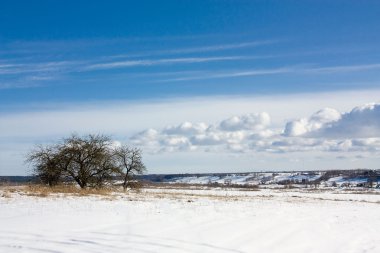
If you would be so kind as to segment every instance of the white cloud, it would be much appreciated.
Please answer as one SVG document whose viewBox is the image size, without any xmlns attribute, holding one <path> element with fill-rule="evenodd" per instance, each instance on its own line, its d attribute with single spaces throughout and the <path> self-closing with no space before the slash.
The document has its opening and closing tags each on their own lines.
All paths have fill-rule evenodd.
<svg viewBox="0 0 380 253">
<path fill-rule="evenodd" d="M 311 74 L 315 75 L 326 74 L 343 73 L 350 72 L 369 71 L 376 70 L 380 69 L 380 63 L 375 63 L 373 64 L 349 65 L 345 65 L 322 67 L 302 67 L 301 65 L 283 66 L 278 67 L 274 68 L 260 69 L 251 69 L 243 70 L 236 71 L 232 70 L 220 72 L 221 71 L 209 71 L 205 74 L 178 77 L 169 79 L 155 80 L 155 82 L 176 82 L 181 81 L 200 80 L 217 79 L 228 78 L 243 77 L 256 76 L 267 75 L 290 74 Z M 246 57 L 246 59 L 255 59 L 255 57 Z M 266 58 L 264 57 L 257 57 L 260 58 Z"/>
<path fill-rule="evenodd" d="M 307 73 L 341 73 L 347 72 L 371 70 L 375 70 L 380 68 L 380 64 L 378 63 L 373 63 L 375 64 L 370 64 L 352 65 L 332 66 L 326 67 L 312 68 L 308 69 L 304 69 L 304 72 Z"/>
<path fill-rule="evenodd" d="M 321 129 L 323 127 L 327 124 L 337 121 L 341 118 L 341 114 L 337 110 L 329 108 L 325 108 L 315 113 L 309 118 L 304 118 L 288 122 L 285 127 L 284 134 L 286 136 L 298 136 Z"/>
<path fill-rule="evenodd" d="M 138 57 L 152 56 L 163 55 L 171 55 L 186 54 L 197 53 L 212 52 L 223 51 L 233 49 L 237 49 L 262 46 L 278 43 L 282 41 L 278 40 L 262 40 L 260 41 L 249 41 L 240 43 L 222 44 L 216 44 L 207 46 L 191 47 L 185 47 L 172 49 L 162 50 L 156 50 L 140 52 L 135 53 L 123 54 L 109 56 L 107 57 L 115 59 L 119 58 Z M 182 35 L 180 39 L 185 39 Z"/>
<path fill-rule="evenodd" d="M 223 144 L 225 140 L 221 138 L 221 136 L 215 133 L 209 133 L 207 134 L 197 135 L 192 137 L 191 140 L 192 144 L 200 146 L 205 146 L 218 145 Z"/>
<path fill-rule="evenodd" d="M 168 126 L 159 131 L 151 129 L 140 133 L 132 137 L 134 143 L 148 146 L 151 151 L 152 149 L 168 151 L 185 150 L 194 150 L 200 147 L 206 147 L 208 148 L 218 146 L 234 150 L 241 150 L 247 140 L 257 138 L 264 138 L 273 135 L 273 131 L 266 129 L 270 124 L 270 117 L 268 113 L 254 113 L 230 117 L 215 124 L 197 123 L 192 123 L 187 121 L 176 126 Z"/>
<path fill-rule="evenodd" d="M 207 52 L 222 51 L 231 49 L 235 49 L 260 46 L 272 44 L 279 42 L 280 41 L 272 40 L 268 40 L 264 41 L 256 41 L 239 43 L 227 44 L 214 45 L 199 47 L 185 48 L 181 48 L 166 50 L 153 51 L 140 54 L 140 56 L 153 55 L 158 55 L 179 54 L 187 54 L 192 53 Z M 113 56 L 118 58 L 127 56 L 129 55 L 120 55 L 118 56 Z"/>
<path fill-rule="evenodd" d="M 224 61 L 243 60 L 247 58 L 243 56 L 227 56 L 223 57 L 195 57 L 173 58 L 158 59 L 134 60 L 118 61 L 102 63 L 93 64 L 85 67 L 83 70 L 96 70 L 107 69 L 122 68 L 140 66 L 146 66 L 163 65 L 167 64 L 190 63 L 200 63 L 205 62 Z"/>
<path fill-rule="evenodd" d="M 26 63 L 8 64 L 0 65 L 0 74 L 3 75 L 11 75 L 25 73 L 43 73 L 41 74 L 47 73 L 67 71 L 72 70 L 76 67 L 84 63 L 80 61 L 57 61 L 55 62 L 44 62 L 30 63 Z M 46 77 L 49 78 L 50 76 Z"/>
<path fill-rule="evenodd" d="M 324 137 L 335 138 L 361 138 L 380 137 L 380 104 L 372 104 L 368 104 L 363 106 L 355 107 L 351 112 L 342 114 L 341 119 L 335 122 L 330 123 L 315 133 L 315 135 Z"/>
<path fill-rule="evenodd" d="M 160 141 L 154 143 L 155 149 L 167 151 L 192 150 L 200 150 L 218 152 L 261 152 L 278 153 L 301 152 L 380 152 L 380 132 L 371 131 L 371 138 L 367 138 L 368 132 L 361 136 L 361 128 L 380 129 L 378 110 L 379 105 L 373 104 L 354 108 L 351 112 L 342 114 L 335 109 L 327 108 L 318 111 L 307 118 L 287 122 L 283 131 L 272 126 L 269 114 L 264 112 L 233 116 L 214 124 L 184 122 L 177 126 L 166 127 L 161 130 L 155 130 L 155 139 Z M 329 131 L 335 132 L 334 127 L 345 133 L 332 137 Z M 138 134 L 132 138 L 138 140 L 144 140 L 144 135 Z M 360 132 L 353 135 L 346 135 L 353 131 L 349 129 L 353 129 Z M 139 143 L 149 144 L 146 140 Z M 324 132 L 329 136 L 323 136 Z M 363 124 L 364 119 L 367 124 Z"/>
<path fill-rule="evenodd" d="M 170 135 L 176 134 L 185 135 L 200 134 L 205 132 L 209 126 L 207 124 L 203 123 L 197 123 L 185 122 L 177 126 L 169 126 L 164 129 L 163 132 Z"/>
<path fill-rule="evenodd" d="M 279 67 L 281 68 L 263 69 L 258 69 L 242 71 L 232 71 L 214 72 L 208 71 L 208 73 L 204 73 L 200 75 L 194 75 L 182 77 L 168 79 L 156 80 L 156 82 L 168 82 L 185 81 L 196 80 L 219 79 L 225 78 L 244 77 L 254 76 L 269 75 L 275 75 L 287 73 L 295 72 L 295 69 L 286 67 Z"/>
<path fill-rule="evenodd" d="M 157 144 L 158 131 L 154 129 L 147 129 L 137 134 L 130 139 L 136 144 L 139 145 L 148 145 Z"/>
<path fill-rule="evenodd" d="M 260 113 L 255 113 L 239 116 L 234 116 L 222 121 L 219 126 L 223 130 L 228 131 L 249 130 L 257 131 L 258 130 L 262 130 L 269 126 L 271 121 L 270 122 L 270 117 L 268 113 L 264 112 Z"/>
<path fill-rule="evenodd" d="M 356 107 L 347 113 L 340 113 L 336 110 L 332 109 L 324 109 L 314 114 L 310 117 L 292 121 L 287 123 L 284 131 L 284 135 L 289 136 L 304 136 L 324 138 L 361 138 L 380 137 L 380 104 L 374 103 Z"/>
<path fill-rule="evenodd" d="M 162 148 L 163 149 L 159 151 L 174 151 L 178 150 L 182 151 L 191 150 L 191 144 L 187 137 L 181 136 L 166 136 L 165 138 L 161 138 L 160 143 Z"/>
</svg>

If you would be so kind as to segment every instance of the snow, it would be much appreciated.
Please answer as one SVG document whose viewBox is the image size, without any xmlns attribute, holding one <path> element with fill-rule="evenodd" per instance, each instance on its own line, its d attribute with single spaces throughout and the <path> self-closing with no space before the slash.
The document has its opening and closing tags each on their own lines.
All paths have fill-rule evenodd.
<svg viewBox="0 0 380 253">
<path fill-rule="evenodd" d="M 245 191 L 230 189 L 145 189 L 140 192 L 119 193 L 114 196 L 65 196 L 33 197 L 14 192 L 7 196 L 0 190 L 0 218 L 0 252 L 223 252 L 239 253 L 248 252 L 312 252 L 380 252 L 380 240 L 377 229 L 380 225 L 380 196 L 378 191 L 363 192 L 336 190 L 332 191 L 281 190 L 265 189 L 257 191 Z"/>
<path fill-rule="evenodd" d="M 334 177 L 329 179 L 327 182 L 330 183 L 334 182 L 339 185 L 346 183 L 349 183 L 354 185 L 359 184 L 367 183 L 368 181 L 368 179 L 364 177 L 344 178 L 346 177 L 338 176 L 340 177 Z"/>
<path fill-rule="evenodd" d="M 288 180 L 293 181 L 302 182 L 302 180 L 314 181 L 320 178 L 321 176 L 321 174 L 312 175 L 306 174 L 298 174 L 300 173 L 294 174 L 290 174 L 290 176 L 288 172 L 288 174 L 282 173 L 283 174 L 274 177 L 274 181 L 277 182 L 285 181 Z"/>
<path fill-rule="evenodd" d="M 174 183 L 178 183 L 197 184 L 202 184 L 217 183 L 224 184 L 226 179 L 227 180 L 231 180 L 231 183 L 236 184 L 244 184 L 249 183 L 251 178 L 252 178 L 252 175 L 248 174 L 249 175 L 242 175 L 230 174 L 232 175 L 215 176 L 211 175 L 203 176 L 186 176 L 174 178 L 168 182 Z"/>
<path fill-rule="evenodd" d="M 255 173 L 235 174 L 213 175 L 189 176 L 185 175 L 168 180 L 169 183 L 176 183 L 199 184 L 204 184 L 215 183 L 224 184 L 226 180 L 230 180 L 231 184 L 241 185 L 248 184 L 258 184 L 262 182 L 270 182 L 277 183 L 283 181 L 303 182 L 301 180 L 306 180 L 311 182 L 318 179 L 322 176 L 321 173 L 315 174 L 311 174 L 303 173 L 305 174 L 297 173 L 280 173 L 273 175 L 273 173 L 264 172 L 262 173 Z"/>
<path fill-rule="evenodd" d="M 295 187 L 305 187 L 305 183 L 310 183 L 317 182 L 322 187 L 330 187 L 334 185 L 334 181 L 337 186 L 344 187 L 360 187 L 368 182 L 369 178 L 366 176 L 358 176 L 354 177 L 348 176 L 338 176 L 318 181 L 322 176 L 324 172 L 283 172 L 279 173 L 262 172 L 258 173 L 223 174 L 215 175 L 210 174 L 198 175 L 184 175 L 169 179 L 164 182 L 171 183 L 178 183 L 206 185 L 211 183 L 225 184 L 227 183 L 235 185 L 265 185 L 265 187 L 270 187 L 275 188 L 285 182 L 290 182 Z M 375 186 L 380 184 L 380 178 L 372 184 Z"/>
</svg>

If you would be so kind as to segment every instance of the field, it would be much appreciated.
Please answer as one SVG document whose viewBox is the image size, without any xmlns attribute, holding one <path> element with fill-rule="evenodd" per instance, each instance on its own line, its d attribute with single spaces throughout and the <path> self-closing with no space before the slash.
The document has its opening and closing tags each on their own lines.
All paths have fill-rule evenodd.
<svg viewBox="0 0 380 253">
<path fill-rule="evenodd" d="M 156 187 L 127 192 L 117 191 L 92 191 L 82 192 L 78 190 L 57 191 L 52 193 L 43 188 L 17 187 L 0 187 L 0 252 L 229 252 L 233 253 L 254 252 L 345 252 L 380 252 L 380 191 L 356 190 L 268 189 L 253 190 L 209 188 L 200 186 L 194 188 Z"/>
</svg>

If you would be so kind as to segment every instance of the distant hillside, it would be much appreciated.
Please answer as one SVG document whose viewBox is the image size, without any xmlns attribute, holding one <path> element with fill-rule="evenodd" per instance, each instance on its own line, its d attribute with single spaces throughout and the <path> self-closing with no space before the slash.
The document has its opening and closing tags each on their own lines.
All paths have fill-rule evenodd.
<svg viewBox="0 0 380 253">
<path fill-rule="evenodd" d="M 315 184 L 327 186 L 375 186 L 380 185 L 380 170 L 356 169 L 358 170 L 341 170 L 319 171 L 289 171 L 273 172 L 275 171 L 259 172 L 229 173 L 205 173 L 183 174 L 150 174 L 137 176 L 138 179 L 146 182 L 159 183 L 199 184 L 220 184 L 243 185 L 259 185 L 276 184 L 280 185 L 297 184 Z M 37 178 L 30 176 L 0 176 L 0 183 L 18 184 L 32 182 L 38 182 Z"/>
</svg>

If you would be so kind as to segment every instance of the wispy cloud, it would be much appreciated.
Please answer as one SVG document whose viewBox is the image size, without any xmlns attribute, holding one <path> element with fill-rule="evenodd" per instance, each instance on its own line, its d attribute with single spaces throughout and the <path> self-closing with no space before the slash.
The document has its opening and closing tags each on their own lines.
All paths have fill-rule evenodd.
<svg viewBox="0 0 380 253">
<path fill-rule="evenodd" d="M 2 89 L 29 87 L 38 87 L 43 85 L 38 83 L 39 81 L 43 82 L 55 79 L 63 74 L 85 71 L 110 70 L 114 69 L 134 67 L 143 67 L 178 64 L 192 64 L 209 62 L 236 61 L 258 59 L 262 57 L 258 56 L 222 56 L 220 57 L 195 57 L 173 58 L 149 59 L 93 63 L 90 61 L 56 61 L 41 63 L 6 63 L 0 64 L 0 76 L 13 75 L 22 75 L 12 82 L 8 80 L 4 80 L 0 87 Z M 380 63 L 374 63 L 372 64 L 345 65 L 322 67 L 317 67 L 301 65 L 295 65 L 272 68 L 237 70 L 229 70 L 229 69 L 210 71 L 206 69 L 195 71 L 182 71 L 151 73 L 144 73 L 144 76 L 149 75 L 157 76 L 150 82 L 177 82 L 197 80 L 202 80 L 232 78 L 249 77 L 269 75 L 296 74 L 316 75 L 368 71 L 380 69 Z M 173 78 L 160 79 L 159 76 L 173 76 Z"/>
<path fill-rule="evenodd" d="M 0 65 L 0 75 L 8 75 L 28 73 L 47 72 L 52 72 L 67 71 L 74 68 L 76 66 L 82 62 L 76 61 L 53 61 L 51 62 L 44 62 L 28 63 L 24 63 L 4 64 Z"/>
<path fill-rule="evenodd" d="M 37 82 L 44 82 L 64 76 L 75 78 L 79 81 L 88 77 L 91 73 L 85 77 L 74 75 L 79 72 L 103 70 L 100 77 L 108 80 L 114 78 L 117 73 L 110 70 L 137 67 L 146 68 L 142 76 L 155 75 L 151 82 L 178 82 L 185 81 L 262 76 L 266 75 L 297 74 L 308 74 L 312 75 L 367 71 L 380 69 L 380 63 L 350 65 L 326 66 L 323 62 L 319 65 L 287 65 L 283 61 L 276 62 L 276 65 L 264 63 L 258 69 L 253 69 L 250 64 L 253 60 L 296 56 L 294 52 L 278 52 L 267 55 L 252 55 L 248 49 L 256 47 L 267 46 L 278 43 L 285 42 L 287 40 L 260 40 L 254 41 L 245 39 L 235 43 L 217 43 L 218 39 L 202 41 L 203 35 L 198 37 L 140 38 L 126 38 L 106 40 L 98 39 L 92 40 L 56 41 L 16 42 L 0 47 L 0 51 L 25 50 L 31 50 L 32 54 L 27 54 L 29 58 L 12 57 L 0 62 L 0 82 L 7 84 L 1 87 L 12 88 L 12 82 L 14 87 L 28 87 L 39 86 Z M 154 73 L 147 67 L 170 65 L 176 66 L 181 64 L 186 65 L 182 67 L 182 72 L 177 72 Z M 151 47 L 140 47 L 141 41 L 158 41 L 162 39 L 170 41 L 180 40 L 186 43 L 176 43 L 171 46 L 165 45 L 158 47 L 156 43 Z M 236 68 L 224 69 L 222 62 L 236 62 Z M 130 51 L 136 53 L 135 55 L 117 54 L 126 52 L 127 44 Z M 137 71 L 133 73 L 128 73 L 128 78 L 133 75 L 137 76 L 143 71 Z M 211 63 L 202 65 L 202 69 L 192 67 L 202 63 Z M 19 79 L 23 79 L 21 86 L 17 84 Z M 27 81 L 36 83 L 26 85 Z M 228 41 L 237 41 L 231 37 Z M 84 57 L 78 59 L 78 54 Z M 313 51 L 308 53 L 322 53 Z M 191 46 L 180 47 L 186 44 Z M 294 61 L 288 64 L 297 64 Z M 37 49 L 42 51 L 32 51 Z"/>
<path fill-rule="evenodd" d="M 210 71 L 202 73 L 198 76 L 196 75 L 180 77 L 176 78 L 164 79 L 153 81 L 156 82 L 171 82 L 182 81 L 201 80 L 216 79 L 229 78 L 244 77 L 264 75 L 273 75 L 290 73 L 305 74 L 329 74 L 350 72 L 359 71 L 366 71 L 371 70 L 380 69 L 380 64 L 376 63 L 374 64 L 352 65 L 339 66 L 319 67 L 302 67 L 302 65 L 297 65 L 282 67 L 266 69 L 252 69 L 240 71 L 233 71 L 229 70 L 219 71 Z"/>
<path fill-rule="evenodd" d="M 19 82 L 0 82 L 0 90 L 10 89 L 14 89 L 27 88 L 41 87 L 42 85 L 41 83 L 31 82 L 21 82 L 17 81 Z"/>
<path fill-rule="evenodd" d="M 200 47 L 188 48 L 170 50 L 162 51 L 163 53 L 178 54 L 188 53 L 205 52 L 220 51 L 232 49 L 246 48 L 251 47 L 255 47 L 265 45 L 273 44 L 278 42 L 279 41 L 272 40 L 269 40 L 265 41 L 260 41 L 248 42 L 240 43 L 228 44 L 216 45 Z"/>
<path fill-rule="evenodd" d="M 188 63 L 199 63 L 206 62 L 223 61 L 227 61 L 240 60 L 249 59 L 248 57 L 242 56 L 227 56 L 225 57 L 196 57 L 176 58 L 154 59 L 132 60 L 101 63 L 94 64 L 84 67 L 83 70 L 94 70 L 109 69 L 120 68 L 140 66 L 146 66 L 163 65 L 167 64 Z"/>
<path fill-rule="evenodd" d="M 203 72 L 202 75 L 196 76 L 195 75 L 183 77 L 175 78 L 159 80 L 155 81 L 158 82 L 167 82 L 186 81 L 197 80 L 218 79 L 226 78 L 241 77 L 253 76 L 264 75 L 272 75 L 277 74 L 288 73 L 293 71 L 293 69 L 284 67 L 285 68 L 263 69 L 250 70 L 242 71 L 237 71 L 225 72 L 227 71 L 220 72 L 222 71 L 214 72 Z"/>
<path fill-rule="evenodd" d="M 323 67 L 317 68 L 303 69 L 302 71 L 306 73 L 338 73 L 343 72 L 362 71 L 369 70 L 380 69 L 380 64 L 378 63 L 374 63 L 376 64 L 372 64 L 352 65 L 337 66 Z"/>
<path fill-rule="evenodd" d="M 8 81 L 1 81 L 0 79 L 0 90 L 8 89 L 12 89 L 29 88 L 41 87 L 45 86 L 49 84 L 49 81 L 56 80 L 60 76 L 55 74 L 51 75 L 48 73 L 43 74 L 41 73 L 35 73 L 37 74 L 31 73 L 33 74 L 24 75 L 20 77 L 12 79 L 11 80 L 13 81 L 6 80 Z"/>
<path fill-rule="evenodd" d="M 279 42 L 279 40 L 265 40 L 261 41 L 255 41 L 238 43 L 224 44 L 217 44 L 206 46 L 181 48 L 165 50 L 157 50 L 140 53 L 134 54 L 124 54 L 109 56 L 110 59 L 115 58 L 136 57 L 150 56 L 165 55 L 188 54 L 195 53 L 200 53 L 213 52 L 224 51 L 233 49 L 237 49 L 255 47 L 267 45 L 274 44 Z"/>
</svg>

